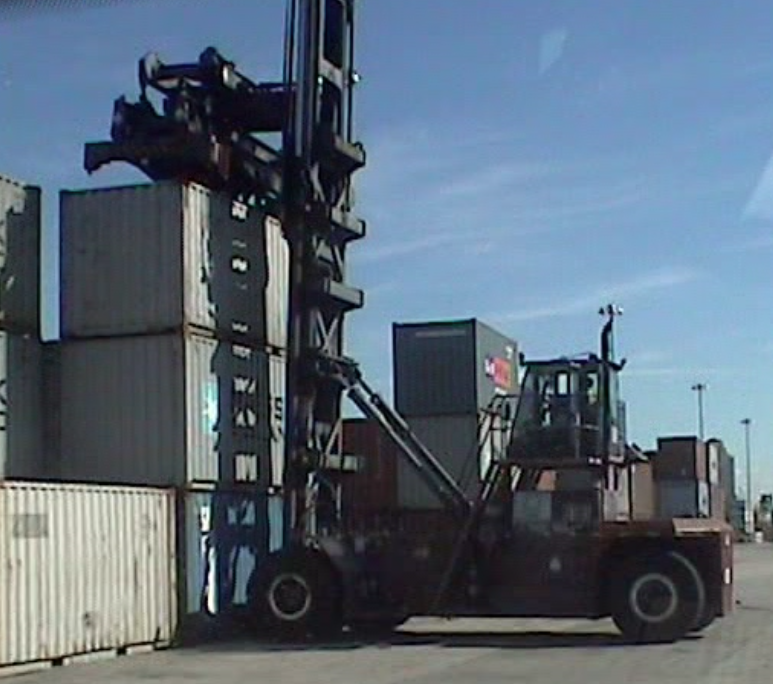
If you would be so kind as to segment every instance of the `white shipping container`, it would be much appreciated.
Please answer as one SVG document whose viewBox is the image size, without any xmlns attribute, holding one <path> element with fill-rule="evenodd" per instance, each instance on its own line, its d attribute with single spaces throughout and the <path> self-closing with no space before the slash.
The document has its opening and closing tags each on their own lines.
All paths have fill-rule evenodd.
<svg viewBox="0 0 773 684">
<path fill-rule="evenodd" d="M 256 483 L 267 486 L 276 480 L 284 451 L 284 358 L 250 347 L 194 335 L 169 334 L 165 335 L 70 341 L 61 346 L 61 474 L 65 480 L 162 486 L 181 486 L 196 482 Z"/>
<path fill-rule="evenodd" d="M 171 332 L 189 326 L 235 335 L 284 350 L 286 346 L 289 276 L 289 254 L 279 221 L 257 206 L 235 211 L 230 198 L 197 185 L 165 182 L 153 184 L 61 193 L 62 295 L 61 325 L 63 338 Z"/>
<path fill-rule="evenodd" d="M 37 332 L 40 328 L 40 260 L 41 238 L 41 193 L 39 188 L 23 184 L 0 174 L 0 327 L 22 332 Z"/>
<path fill-rule="evenodd" d="M 0 479 L 33 479 L 43 477 L 46 473 L 45 453 L 43 448 L 42 383 L 42 353 L 41 344 L 35 335 L 18 335 L 0 331 Z"/>
<path fill-rule="evenodd" d="M 708 465 L 708 477 L 710 485 L 717 485 L 720 483 L 721 475 L 721 446 L 719 442 L 711 440 L 707 443 Z"/>
<path fill-rule="evenodd" d="M 168 643 L 174 636 L 176 625 L 174 518 L 174 501 L 172 492 L 158 490 L 33 483 L 1 483 L 0 494 L 0 666 L 16 665 L 135 645 Z"/>
</svg>

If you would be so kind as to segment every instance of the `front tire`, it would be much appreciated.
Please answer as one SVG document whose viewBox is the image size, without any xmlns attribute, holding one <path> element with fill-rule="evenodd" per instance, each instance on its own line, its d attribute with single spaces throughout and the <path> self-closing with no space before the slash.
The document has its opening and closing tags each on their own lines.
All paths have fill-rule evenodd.
<svg viewBox="0 0 773 684">
<path fill-rule="evenodd" d="M 699 575 L 693 573 L 679 553 L 662 552 L 639 557 L 625 563 L 615 570 L 611 591 L 613 621 L 625 637 L 638 643 L 662 643 L 675 641 L 685 636 L 699 623 L 706 610 L 705 588 Z"/>
<path fill-rule="evenodd" d="M 304 638 L 330 638 L 341 632 L 340 586 L 335 573 L 326 561 L 313 553 L 305 551 L 296 551 L 271 557 L 261 574 L 251 601 L 253 612 L 261 625 L 269 635 L 290 641 Z"/>
</svg>

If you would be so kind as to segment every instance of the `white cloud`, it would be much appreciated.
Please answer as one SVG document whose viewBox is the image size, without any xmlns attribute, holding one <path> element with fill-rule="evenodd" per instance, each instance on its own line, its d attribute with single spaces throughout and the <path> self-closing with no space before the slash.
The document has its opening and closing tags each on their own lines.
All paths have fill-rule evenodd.
<svg viewBox="0 0 773 684">
<path fill-rule="evenodd" d="M 673 288 L 696 280 L 700 275 L 696 270 L 688 268 L 660 269 L 626 281 L 596 287 L 583 295 L 565 298 L 535 307 L 529 307 L 488 316 L 488 318 L 501 322 L 518 322 L 583 314 L 597 310 L 599 306 L 610 300 L 617 300 L 624 305 L 626 299 L 630 300 L 655 291 Z"/>
<path fill-rule="evenodd" d="M 475 173 L 467 173 L 459 179 L 439 184 L 434 193 L 436 197 L 442 198 L 449 197 L 465 199 L 487 193 L 500 191 L 536 178 L 544 178 L 555 174 L 558 170 L 555 165 L 539 162 L 503 162 L 494 164 Z"/>
<path fill-rule="evenodd" d="M 569 33 L 564 27 L 547 32 L 541 37 L 539 49 L 539 75 L 542 76 L 562 58 L 565 46 Z"/>
<path fill-rule="evenodd" d="M 744 209 L 743 214 L 744 218 L 757 218 L 768 219 L 773 218 L 773 156 L 771 156 L 762 172 L 759 180 L 753 192 Z"/>
<path fill-rule="evenodd" d="M 671 377 L 690 378 L 702 378 L 720 375 L 737 374 L 747 372 L 729 367 L 700 367 L 668 366 L 645 368 L 637 368 L 632 365 L 626 366 L 625 373 L 625 378 L 667 378 Z"/>
<path fill-rule="evenodd" d="M 478 240 L 478 236 L 468 233 L 446 233 L 444 234 L 432 234 L 419 238 L 400 241 L 373 247 L 364 246 L 362 252 L 353 257 L 357 263 L 367 263 L 384 260 L 400 256 L 406 256 L 438 247 L 469 242 L 473 243 Z"/>
<path fill-rule="evenodd" d="M 723 251 L 734 252 L 744 252 L 773 248 L 773 234 L 764 234 L 742 239 L 738 239 L 726 245 Z"/>
</svg>

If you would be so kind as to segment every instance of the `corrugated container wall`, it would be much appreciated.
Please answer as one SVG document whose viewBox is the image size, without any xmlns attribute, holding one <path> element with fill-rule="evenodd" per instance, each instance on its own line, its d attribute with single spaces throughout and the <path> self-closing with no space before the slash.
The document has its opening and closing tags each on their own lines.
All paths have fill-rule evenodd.
<svg viewBox="0 0 773 684">
<path fill-rule="evenodd" d="M 709 489 L 711 518 L 730 522 L 728 514 L 727 501 L 727 496 L 723 489 L 717 485 L 710 485 Z"/>
<path fill-rule="evenodd" d="M 632 518 L 635 520 L 648 520 L 655 517 L 656 505 L 655 484 L 653 478 L 653 470 L 651 462 L 640 462 L 631 465 L 631 496 Z"/>
<path fill-rule="evenodd" d="M 469 493 L 474 493 L 479 479 L 478 464 L 476 459 L 478 438 L 477 416 L 474 414 L 462 416 L 448 416 L 408 418 L 409 427 L 462 487 Z M 398 487 L 398 502 L 401 507 L 423 509 L 441 509 L 442 504 L 409 463 L 402 459 L 398 463 L 397 477 Z"/>
<path fill-rule="evenodd" d="M 735 466 L 734 459 L 729 453 L 722 440 L 718 439 L 712 439 L 707 442 L 707 447 L 710 453 L 714 451 L 714 458 L 718 461 L 717 466 L 717 480 L 712 480 L 712 484 L 718 484 L 726 493 L 726 500 L 728 501 L 735 496 Z"/>
<path fill-rule="evenodd" d="M 288 251 L 278 220 L 251 206 L 245 215 L 235 211 L 230 198 L 192 184 L 165 183 L 61 193 L 62 273 L 62 304 L 61 321 L 63 338 L 160 333 L 174 331 L 190 326 L 240 338 L 282 349 L 286 348 L 288 297 Z"/>
<path fill-rule="evenodd" d="M 176 629 L 174 510 L 173 493 L 149 489 L 103 488 L 56 484 L 4 483 L 0 487 L 0 609 L 0 665 L 21 664 L 122 647 L 171 641 Z"/>
<path fill-rule="evenodd" d="M 657 482 L 658 511 L 660 518 L 666 519 L 674 517 L 705 518 L 710 516 L 710 496 L 708 484 L 702 481 L 693 481 L 681 479 L 675 480 L 662 480 Z"/>
<path fill-rule="evenodd" d="M 95 482 L 182 486 L 195 482 L 251 482 L 263 487 L 281 483 L 284 441 L 284 406 L 285 358 L 268 354 L 261 350 L 201 336 L 172 334 L 166 335 L 64 342 L 61 349 L 61 475 L 68 480 Z"/>
<path fill-rule="evenodd" d="M 350 419 L 343 422 L 343 453 L 362 457 L 364 461 L 364 470 L 353 477 L 344 477 L 342 484 L 342 495 L 345 516 L 365 511 L 380 511 L 394 509 L 397 505 L 397 476 L 398 464 L 402 459 L 398 449 L 388 437 L 377 423 L 363 419 Z"/>
<path fill-rule="evenodd" d="M 42 351 L 37 335 L 10 334 L 0 330 L 0 479 L 36 479 L 45 476 L 48 472 L 43 440 Z"/>
<path fill-rule="evenodd" d="M 41 192 L 39 188 L 26 185 L 0 175 L 0 328 L 13 331 L 27 333 L 40 332 L 40 278 L 41 220 Z"/>
<path fill-rule="evenodd" d="M 226 615 L 244 606 L 248 597 L 248 587 L 270 552 L 282 547 L 282 502 L 280 498 L 244 488 L 208 491 L 184 491 L 182 503 L 183 515 L 178 533 L 182 546 L 180 552 L 179 595 L 184 629 L 196 628 L 192 618 Z"/>
<path fill-rule="evenodd" d="M 719 485 L 721 477 L 720 475 L 722 443 L 717 440 L 710 440 L 706 443 L 707 463 L 707 474 L 708 482 L 712 485 Z"/>
<path fill-rule="evenodd" d="M 404 416 L 419 417 L 461 414 L 474 414 L 481 408 L 485 408 L 496 393 L 513 394 L 517 392 L 518 376 L 517 343 L 476 320 L 403 324 L 393 324 L 393 349 L 395 408 Z"/>
<path fill-rule="evenodd" d="M 705 443 L 694 437 L 670 437 L 658 439 L 658 453 L 654 460 L 654 474 L 656 480 L 677 480 L 682 479 L 700 481 L 706 481 L 708 472 Z"/>
</svg>

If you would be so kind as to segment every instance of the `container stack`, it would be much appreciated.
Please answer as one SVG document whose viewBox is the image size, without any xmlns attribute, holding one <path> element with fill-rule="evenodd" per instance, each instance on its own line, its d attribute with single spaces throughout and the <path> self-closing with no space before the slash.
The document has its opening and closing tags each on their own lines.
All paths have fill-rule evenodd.
<svg viewBox="0 0 773 684">
<path fill-rule="evenodd" d="M 631 490 L 630 494 L 631 508 L 631 520 L 652 520 L 656 515 L 656 501 L 655 486 L 652 461 L 644 461 L 630 464 L 630 476 Z"/>
<path fill-rule="evenodd" d="M 656 483 L 659 517 L 664 518 L 680 517 L 697 518 L 707 518 L 711 516 L 710 479 L 712 469 L 708 461 L 706 444 L 697 438 L 691 436 L 658 438 L 657 454 L 653 461 L 654 475 Z M 714 469 L 714 478 L 718 477 L 718 470 Z"/>
<path fill-rule="evenodd" d="M 354 477 L 342 477 L 342 509 L 346 520 L 351 523 L 372 519 L 383 514 L 389 514 L 397 508 L 397 475 L 398 463 L 401 459 L 398 449 L 378 424 L 372 421 L 360 418 L 352 418 L 344 421 L 342 434 L 344 454 L 362 457 L 363 469 Z"/>
<path fill-rule="evenodd" d="M 732 513 L 735 497 L 735 469 L 734 458 L 730 455 L 723 442 L 718 439 L 710 439 L 707 443 L 707 448 L 709 464 L 709 473 L 711 512 L 712 517 L 732 523 Z"/>
<path fill-rule="evenodd" d="M 493 413 L 490 409 L 495 395 L 515 395 L 518 387 L 518 364 L 517 343 L 475 319 L 461 321 L 397 324 L 393 325 L 393 344 L 395 407 L 407 420 L 412 430 L 469 493 L 474 493 L 491 460 L 502 452 L 506 444 L 508 423 L 505 413 L 514 411 L 515 399 L 504 399 Z M 438 509 L 442 505 L 410 466 L 401 459 L 397 474 L 397 498 L 400 506 L 409 509 Z"/>
<path fill-rule="evenodd" d="M 60 412 L 57 429 L 61 478 L 71 481 L 180 488 L 182 496 L 178 536 L 183 543 L 182 604 L 187 613 L 216 613 L 244 601 L 247 581 L 257 563 L 281 534 L 281 503 L 272 499 L 273 488 L 281 483 L 283 463 L 285 357 L 287 326 L 288 251 L 279 222 L 259 206 L 245 206 L 195 184 L 165 183 L 61 193 L 62 338 L 58 378 Z"/>
<path fill-rule="evenodd" d="M 42 374 L 41 370 L 42 348 L 40 338 L 40 267 L 41 219 L 41 190 L 0 175 L 0 479 L 36 479 L 44 476 L 47 468 L 42 441 Z"/>
</svg>

